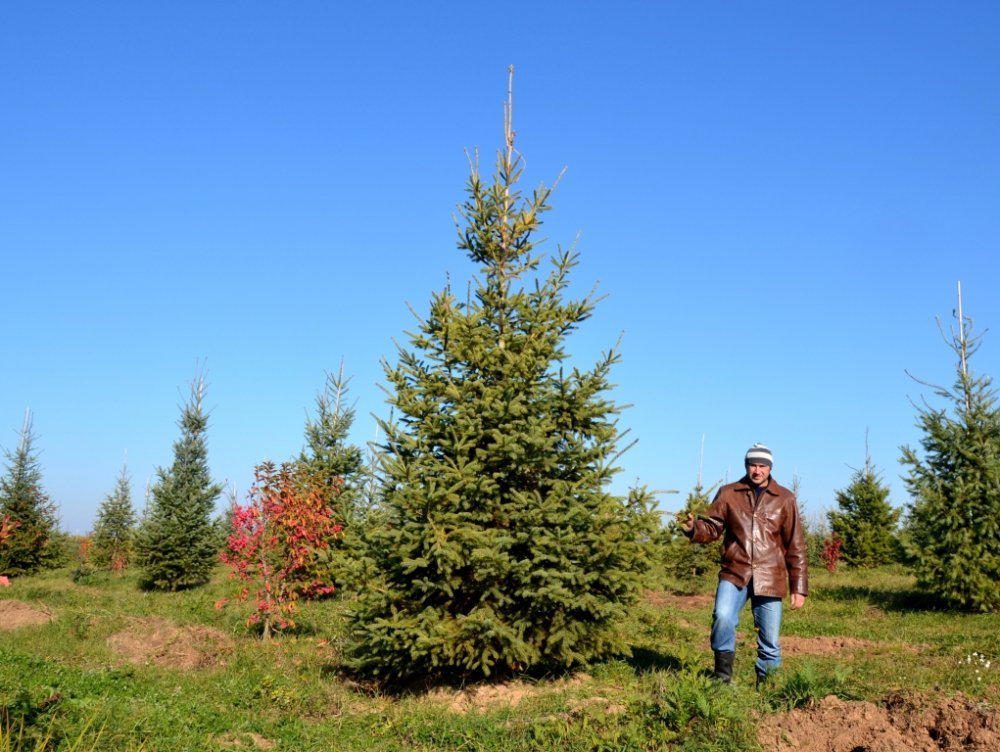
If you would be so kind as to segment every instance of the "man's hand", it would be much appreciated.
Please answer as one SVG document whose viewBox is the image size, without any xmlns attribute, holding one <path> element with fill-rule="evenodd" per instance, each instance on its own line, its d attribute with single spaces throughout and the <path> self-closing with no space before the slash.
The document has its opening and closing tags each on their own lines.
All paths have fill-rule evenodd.
<svg viewBox="0 0 1000 752">
<path fill-rule="evenodd" d="M 693 530 L 695 519 L 693 514 L 689 513 L 684 520 L 679 519 L 680 515 L 678 515 L 678 523 L 685 532 L 689 533 Z"/>
<path fill-rule="evenodd" d="M 806 599 L 805 595 L 798 593 L 791 593 L 790 604 L 792 609 L 798 609 L 803 607 Z"/>
</svg>

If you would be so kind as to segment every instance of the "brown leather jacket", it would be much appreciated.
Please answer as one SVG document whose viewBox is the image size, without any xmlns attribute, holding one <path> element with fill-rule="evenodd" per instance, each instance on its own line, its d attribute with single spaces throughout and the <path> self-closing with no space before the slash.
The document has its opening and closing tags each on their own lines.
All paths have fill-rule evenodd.
<svg viewBox="0 0 1000 752">
<path fill-rule="evenodd" d="M 772 477 L 756 504 L 749 478 L 744 476 L 740 481 L 721 487 L 704 517 L 697 519 L 691 532 L 691 542 L 704 543 L 724 538 L 720 577 L 742 588 L 752 579 L 755 595 L 785 597 L 789 586 L 792 593 L 808 594 L 807 552 L 796 500 L 792 492 L 781 486 Z"/>
</svg>

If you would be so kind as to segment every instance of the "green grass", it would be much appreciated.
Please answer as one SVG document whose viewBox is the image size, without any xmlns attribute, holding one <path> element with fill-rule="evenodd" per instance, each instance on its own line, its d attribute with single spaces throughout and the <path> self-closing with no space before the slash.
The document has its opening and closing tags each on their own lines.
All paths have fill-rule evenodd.
<svg viewBox="0 0 1000 752">
<path fill-rule="evenodd" d="M 503 690 L 519 699 L 515 707 L 496 700 L 459 710 L 455 688 L 390 695 L 350 683 L 338 672 L 346 603 L 335 600 L 305 606 L 298 631 L 265 643 L 244 628 L 245 606 L 216 610 L 215 602 L 233 591 L 221 572 L 207 587 L 179 593 L 142 592 L 134 578 L 91 576 L 74 585 L 68 568 L 18 580 L 0 595 L 52 612 L 52 622 L 0 633 L 0 750 L 217 750 L 230 749 L 323 750 L 655 750 L 753 750 L 754 715 L 800 706 L 830 694 L 879 701 L 897 691 L 937 696 L 962 692 L 989 703 L 999 702 L 1000 616 L 941 611 L 914 589 L 913 579 L 901 570 L 889 568 L 868 572 L 815 573 L 805 609 L 786 613 L 783 634 L 827 649 L 786 655 L 783 669 L 761 693 L 753 689 L 753 638 L 748 610 L 744 615 L 734 685 L 721 688 L 706 677 L 712 659 L 708 645 L 711 605 L 691 607 L 670 598 L 637 604 L 625 629 L 632 639 L 633 655 L 581 668 L 585 674 L 523 679 Z M 219 629 L 233 644 L 223 663 L 187 672 L 164 666 L 127 664 L 109 647 L 108 639 L 140 617 Z M 683 585 L 687 592 L 712 592 L 712 581 Z M 672 589 L 663 580 L 654 587 Z"/>
</svg>

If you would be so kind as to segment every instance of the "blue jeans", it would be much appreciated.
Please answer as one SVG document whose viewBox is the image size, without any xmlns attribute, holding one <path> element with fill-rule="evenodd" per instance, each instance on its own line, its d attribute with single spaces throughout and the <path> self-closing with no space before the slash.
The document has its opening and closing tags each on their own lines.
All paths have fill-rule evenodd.
<svg viewBox="0 0 1000 752">
<path fill-rule="evenodd" d="M 740 612 L 747 600 L 751 601 L 752 612 L 757 633 L 758 655 L 755 668 L 758 675 L 764 675 L 778 668 L 781 662 L 781 654 L 779 636 L 782 613 L 782 598 L 758 596 L 753 593 L 753 580 L 742 588 L 720 578 L 716 595 L 711 636 L 712 651 L 736 651 L 736 633 Z"/>
</svg>

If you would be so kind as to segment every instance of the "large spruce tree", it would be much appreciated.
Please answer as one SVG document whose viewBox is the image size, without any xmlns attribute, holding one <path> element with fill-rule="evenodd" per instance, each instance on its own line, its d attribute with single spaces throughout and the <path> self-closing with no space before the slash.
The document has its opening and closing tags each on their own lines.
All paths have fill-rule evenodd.
<svg viewBox="0 0 1000 752">
<path fill-rule="evenodd" d="M 26 414 L 16 451 L 6 451 L 6 473 L 0 480 L 0 519 L 8 518 L 9 537 L 0 548 L 0 575 L 15 576 L 35 573 L 58 562 L 60 557 L 53 538 L 57 530 L 56 508 L 42 487 L 42 474 L 34 444 L 35 438 L 32 426 L 32 417 L 30 411 Z"/>
<path fill-rule="evenodd" d="M 178 423 L 182 436 L 174 443 L 174 460 L 170 468 L 157 470 L 157 479 L 151 490 L 151 499 L 142 519 L 136 543 L 137 562 L 143 571 L 143 582 L 148 587 L 171 591 L 204 584 L 218 560 L 218 535 L 212 520 L 215 501 L 222 491 L 221 485 L 212 482 L 208 465 L 206 435 L 208 418 L 203 408 L 205 378 L 199 377 L 192 382 L 189 400 L 184 406 Z"/>
<path fill-rule="evenodd" d="M 892 562 L 896 558 L 897 548 L 897 526 L 902 510 L 893 507 L 889 500 L 890 490 L 881 480 L 867 454 L 864 467 L 854 472 L 848 486 L 836 492 L 835 496 L 839 509 L 827 513 L 832 532 L 840 537 L 843 543 L 840 555 L 847 564 L 860 568 L 875 567 Z"/>
<path fill-rule="evenodd" d="M 91 549 L 90 556 L 95 566 L 115 572 L 121 572 L 132 562 L 136 521 L 136 515 L 132 500 L 131 483 L 126 464 L 123 464 L 114 489 L 102 502 L 98 510 L 91 538 Z"/>
<path fill-rule="evenodd" d="M 958 330 L 947 340 L 957 359 L 956 378 L 952 388 L 935 387 L 936 395 L 951 403 L 951 410 L 926 406 L 918 410 L 918 426 L 922 431 L 922 456 L 908 446 L 902 448 L 902 463 L 910 468 L 905 481 L 912 498 L 907 523 L 910 547 L 919 585 L 954 607 L 984 611 L 1000 610 L 1000 415 L 990 377 L 974 375 L 968 364 L 982 340 L 971 337 L 972 321 L 963 315 L 959 293 Z"/>
<path fill-rule="evenodd" d="M 552 190 L 543 186 L 524 198 L 517 188 L 523 165 L 515 148 L 508 101 L 505 138 L 492 183 L 484 183 L 473 160 L 457 243 L 479 269 L 467 296 L 456 296 L 449 286 L 432 296 L 429 314 L 399 353 L 397 365 L 385 365 L 394 420 L 382 422 L 385 526 L 373 536 L 371 552 L 380 578 L 365 589 L 352 618 L 354 664 L 364 672 L 392 682 L 411 677 L 459 678 L 503 674 L 541 666 L 564 666 L 627 648 L 628 640 L 619 623 L 648 563 L 646 543 L 655 530 L 647 493 L 638 490 L 625 499 L 608 491 L 619 453 L 618 408 L 608 395 L 610 370 L 619 356 L 611 349 L 589 371 L 567 366 L 566 337 L 593 313 L 594 299 L 565 300 L 570 271 L 578 261 L 575 251 L 556 253 L 549 274 L 542 274 L 535 239 Z"/>
</svg>

